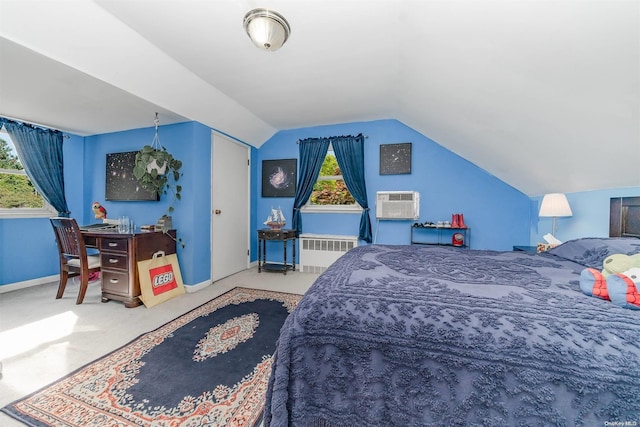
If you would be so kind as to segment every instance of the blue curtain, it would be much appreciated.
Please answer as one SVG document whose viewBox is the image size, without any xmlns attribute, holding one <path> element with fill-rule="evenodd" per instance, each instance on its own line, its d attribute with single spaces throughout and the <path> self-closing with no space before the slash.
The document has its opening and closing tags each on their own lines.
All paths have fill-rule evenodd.
<svg viewBox="0 0 640 427">
<path fill-rule="evenodd" d="M 330 140 L 325 138 L 309 138 L 299 142 L 299 156 L 300 160 L 299 175 L 293 209 L 293 216 L 292 228 L 299 234 L 302 228 L 302 218 L 300 210 L 308 200 L 311 194 L 330 144 Z"/>
<path fill-rule="evenodd" d="M 364 136 L 361 134 L 355 137 L 350 136 L 346 136 L 331 139 L 332 146 L 334 151 L 346 185 L 351 194 L 363 209 L 359 229 L 359 239 L 371 243 L 372 239 L 371 226 L 365 181 L 364 166 Z"/>
<path fill-rule="evenodd" d="M 0 126 L 4 125 L 13 142 L 19 157 L 27 175 L 43 198 L 58 211 L 58 216 L 68 217 L 70 213 L 66 201 L 64 189 L 63 164 L 63 134 L 59 131 L 41 128 L 0 117 Z"/>
</svg>

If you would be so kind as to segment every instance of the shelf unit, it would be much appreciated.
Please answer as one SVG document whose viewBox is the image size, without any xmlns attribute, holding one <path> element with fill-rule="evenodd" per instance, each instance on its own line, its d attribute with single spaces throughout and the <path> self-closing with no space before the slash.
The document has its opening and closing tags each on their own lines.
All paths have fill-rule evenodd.
<svg viewBox="0 0 640 427">
<path fill-rule="evenodd" d="M 470 248 L 471 229 L 469 227 L 463 228 L 444 227 L 421 225 L 423 224 L 415 223 L 411 227 L 411 244 L 430 245 L 449 246 L 463 248 Z M 459 246 L 451 244 L 454 233 L 461 233 L 463 236 L 463 244 Z"/>
</svg>

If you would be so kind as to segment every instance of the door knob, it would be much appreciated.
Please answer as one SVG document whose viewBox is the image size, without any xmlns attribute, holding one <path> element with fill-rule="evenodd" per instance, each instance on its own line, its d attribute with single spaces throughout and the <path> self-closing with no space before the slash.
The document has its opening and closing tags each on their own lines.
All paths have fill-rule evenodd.
<svg viewBox="0 0 640 427">
<path fill-rule="evenodd" d="M 221 214 L 221 210 L 217 209 L 213 212 L 217 215 L 220 215 Z"/>
</svg>

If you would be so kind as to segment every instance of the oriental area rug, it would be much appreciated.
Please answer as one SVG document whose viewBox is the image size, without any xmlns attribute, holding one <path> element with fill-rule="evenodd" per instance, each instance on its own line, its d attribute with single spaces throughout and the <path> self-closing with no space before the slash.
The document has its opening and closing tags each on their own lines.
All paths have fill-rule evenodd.
<svg viewBox="0 0 640 427">
<path fill-rule="evenodd" d="M 2 411 L 24 423 L 33 426 L 234 426 L 254 426 L 260 424 L 272 360 L 280 329 L 289 313 L 295 308 L 301 296 L 286 293 L 239 288 L 233 289 L 153 331 L 142 335 L 131 342 L 50 385 L 26 397 L 4 407 Z"/>
</svg>

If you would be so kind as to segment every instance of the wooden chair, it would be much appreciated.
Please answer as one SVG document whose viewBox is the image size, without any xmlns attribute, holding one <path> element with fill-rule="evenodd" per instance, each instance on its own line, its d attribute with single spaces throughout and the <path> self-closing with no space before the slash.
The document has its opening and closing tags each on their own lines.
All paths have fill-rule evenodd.
<svg viewBox="0 0 640 427">
<path fill-rule="evenodd" d="M 90 274 L 100 271 L 101 267 L 99 255 L 87 255 L 85 243 L 76 220 L 72 218 L 67 218 L 57 217 L 55 218 L 50 218 L 55 234 L 58 246 L 60 265 L 60 281 L 56 299 L 60 299 L 63 295 L 68 278 L 71 277 L 80 276 L 81 282 L 76 304 L 82 304 L 87 288 Z"/>
</svg>

